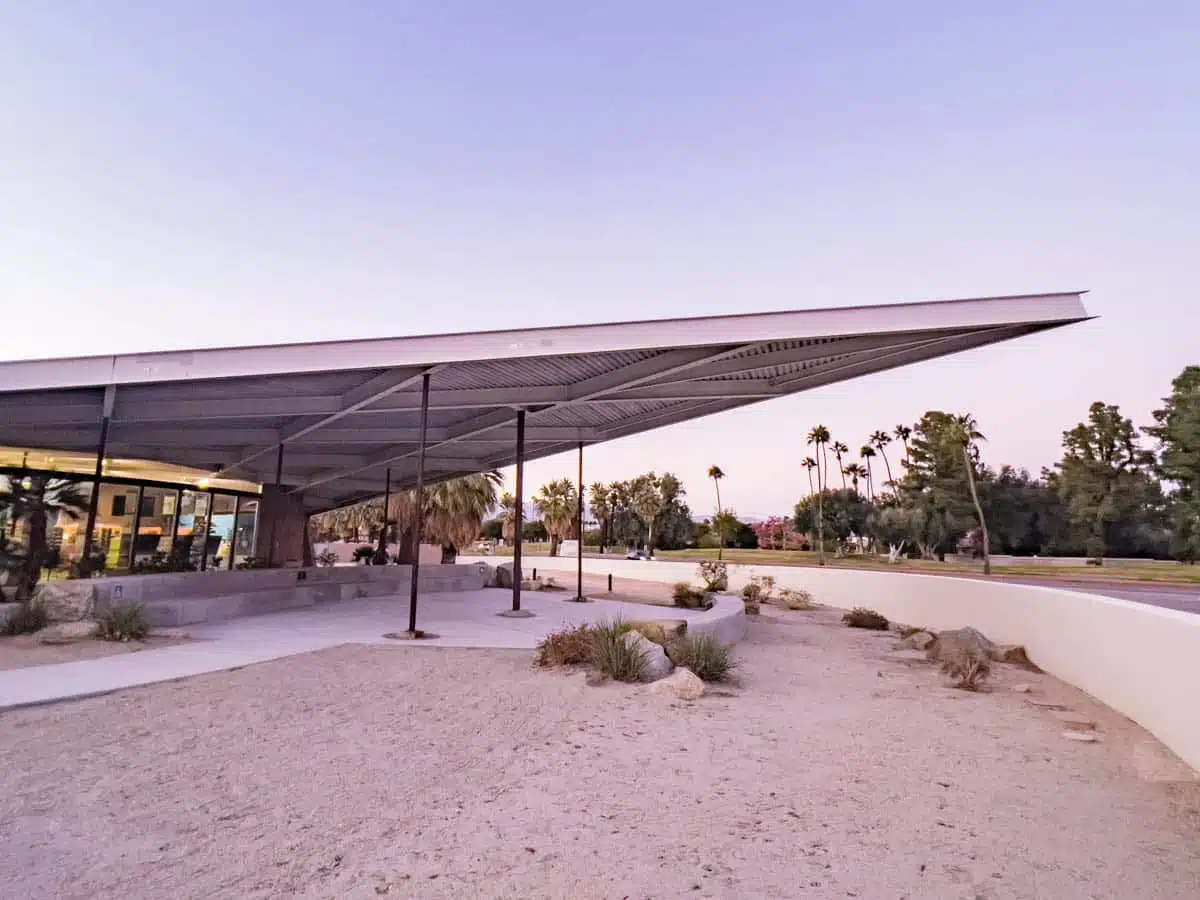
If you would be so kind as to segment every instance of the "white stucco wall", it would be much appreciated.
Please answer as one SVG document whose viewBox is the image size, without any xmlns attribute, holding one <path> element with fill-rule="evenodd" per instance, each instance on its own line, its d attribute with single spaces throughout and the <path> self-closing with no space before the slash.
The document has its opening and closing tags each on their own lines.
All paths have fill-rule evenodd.
<svg viewBox="0 0 1200 900">
<path fill-rule="evenodd" d="M 751 575 L 772 575 L 780 587 L 805 588 L 817 601 L 837 608 L 870 607 L 896 621 L 940 630 L 972 625 L 997 642 L 1023 644 L 1032 660 L 1047 672 L 1083 690 L 1144 727 L 1200 772 L 1200 704 L 1195 697 L 1200 681 L 1200 615 L 1071 591 L 984 580 L 835 568 L 730 565 L 731 589 L 739 590 Z M 696 563 L 682 562 L 584 559 L 586 572 L 663 582 L 696 581 Z M 542 570 L 574 570 L 575 559 L 529 558 L 528 564 Z"/>
</svg>

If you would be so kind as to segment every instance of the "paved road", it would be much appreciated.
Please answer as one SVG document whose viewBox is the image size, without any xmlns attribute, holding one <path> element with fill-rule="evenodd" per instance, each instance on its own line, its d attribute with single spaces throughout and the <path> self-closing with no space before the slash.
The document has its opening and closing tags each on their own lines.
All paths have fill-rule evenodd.
<svg viewBox="0 0 1200 900">
<path fill-rule="evenodd" d="M 1051 578 L 1046 579 L 1005 577 L 1005 581 L 1085 592 L 1200 614 L 1200 586 L 1172 586 L 1163 584 L 1079 581 Z"/>
</svg>

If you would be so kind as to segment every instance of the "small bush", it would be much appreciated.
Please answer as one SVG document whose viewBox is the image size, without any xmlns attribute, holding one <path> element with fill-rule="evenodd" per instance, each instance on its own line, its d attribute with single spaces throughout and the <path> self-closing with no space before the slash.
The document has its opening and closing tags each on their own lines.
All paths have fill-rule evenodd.
<svg viewBox="0 0 1200 900">
<path fill-rule="evenodd" d="M 21 602 L 4 623 L 3 634 L 12 636 L 35 633 L 49 624 L 47 613 L 43 605 L 35 602 Z"/>
<path fill-rule="evenodd" d="M 632 628 L 627 624 L 618 620 L 594 626 L 594 654 L 593 663 L 600 672 L 616 681 L 633 682 L 640 682 L 646 673 L 647 663 L 643 652 L 626 644 L 624 637 Z"/>
<path fill-rule="evenodd" d="M 731 648 L 721 643 L 716 636 L 708 633 L 701 633 L 694 635 L 686 635 L 678 640 L 673 648 L 672 660 L 677 665 L 685 666 L 705 682 L 726 682 L 732 679 L 733 671 L 736 667 L 736 662 L 733 658 Z"/>
<path fill-rule="evenodd" d="M 110 609 L 99 620 L 99 635 L 103 640 L 126 642 L 133 640 L 142 641 L 149 636 L 151 629 L 143 608 L 139 603 L 133 605 Z"/>
<path fill-rule="evenodd" d="M 569 627 L 549 635 L 538 644 L 535 664 L 540 667 L 551 667 L 592 664 L 595 657 L 597 637 L 595 629 L 587 625 L 580 625 L 573 628 Z"/>
<path fill-rule="evenodd" d="M 784 589 L 779 592 L 778 600 L 779 604 L 790 610 L 799 611 L 810 610 L 816 607 L 810 592 L 798 589 Z"/>
<path fill-rule="evenodd" d="M 316 556 L 315 562 L 318 566 L 327 567 L 333 567 L 338 563 L 339 559 L 338 554 L 333 549 L 326 549 Z"/>
<path fill-rule="evenodd" d="M 901 639 L 906 639 L 919 632 L 926 632 L 932 634 L 937 633 L 933 630 L 928 628 L 905 625 L 897 625 L 897 633 Z"/>
<path fill-rule="evenodd" d="M 883 631 L 889 629 L 889 622 L 887 618 L 871 609 L 859 607 L 843 615 L 842 622 L 849 627 Z"/>
<path fill-rule="evenodd" d="M 353 558 L 355 562 L 361 562 L 365 561 L 369 562 L 375 555 L 376 549 L 373 545 L 364 544 L 356 547 L 353 553 Z"/>
<path fill-rule="evenodd" d="M 953 679 L 953 686 L 963 690 L 978 691 L 991 673 L 990 662 L 987 657 L 976 654 L 963 652 L 954 654 L 942 663 L 941 667 L 942 671 Z"/>
<path fill-rule="evenodd" d="M 685 582 L 680 582 L 673 585 L 672 594 L 674 605 L 684 608 L 695 609 L 707 609 L 713 604 L 705 591 L 695 588 Z"/>
<path fill-rule="evenodd" d="M 748 603 L 752 603 L 757 604 L 761 602 L 763 593 L 762 587 L 752 578 L 751 582 L 745 585 L 742 590 L 743 599 Z"/>
<path fill-rule="evenodd" d="M 708 592 L 722 592 L 728 589 L 728 571 L 727 564 L 722 561 L 705 560 L 699 563 L 698 572 Z"/>
</svg>

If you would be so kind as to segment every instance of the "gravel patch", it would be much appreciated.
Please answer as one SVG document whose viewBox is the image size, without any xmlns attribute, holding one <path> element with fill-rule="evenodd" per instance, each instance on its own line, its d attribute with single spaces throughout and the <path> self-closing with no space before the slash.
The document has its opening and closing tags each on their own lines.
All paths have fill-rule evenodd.
<svg viewBox="0 0 1200 900">
<path fill-rule="evenodd" d="M 999 898 L 1054 897 L 1195 898 L 1200 876 L 1200 789 L 1184 766 L 1133 724 L 1048 677 L 1000 665 L 993 691 L 975 694 L 948 689 L 935 669 L 878 636 L 842 628 L 831 610 L 792 614 L 766 608 L 738 649 L 741 684 L 692 702 L 669 701 L 640 686 L 585 686 L 583 675 L 535 671 L 528 652 L 417 647 L 346 647 L 86 700 L 0 714 L 0 882 L 5 896 L 28 898 L 722 897 Z M 1096 744 L 1064 740 L 1062 721 L 1012 688 L 1020 685 L 1095 722 Z"/>
</svg>

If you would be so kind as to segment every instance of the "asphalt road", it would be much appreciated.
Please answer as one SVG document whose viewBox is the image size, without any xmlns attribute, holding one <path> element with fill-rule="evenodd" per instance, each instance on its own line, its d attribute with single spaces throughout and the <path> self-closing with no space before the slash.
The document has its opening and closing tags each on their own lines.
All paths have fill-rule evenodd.
<svg viewBox="0 0 1200 900">
<path fill-rule="evenodd" d="M 1054 578 L 1041 579 L 1031 578 L 1003 577 L 1005 581 L 1077 591 L 1111 597 L 1194 613 L 1200 614 L 1200 586 L 1170 586 L 1161 584 L 1081 581 L 1072 581 Z"/>
</svg>

